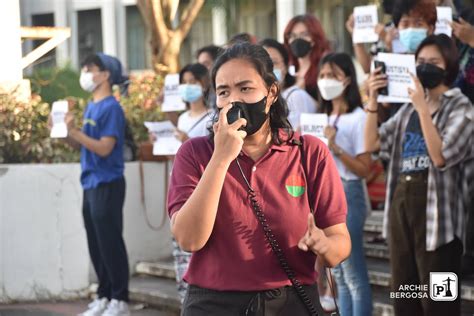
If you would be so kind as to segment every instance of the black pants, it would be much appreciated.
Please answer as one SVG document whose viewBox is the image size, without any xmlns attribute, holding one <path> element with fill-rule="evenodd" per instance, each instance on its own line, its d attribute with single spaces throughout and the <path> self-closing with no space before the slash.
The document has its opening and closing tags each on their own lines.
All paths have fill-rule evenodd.
<svg viewBox="0 0 474 316">
<path fill-rule="evenodd" d="M 457 238 L 451 242 L 440 247 L 434 251 L 426 251 L 426 211 L 427 189 L 427 174 L 418 174 L 409 178 L 401 176 L 398 182 L 391 205 L 389 218 L 390 236 L 389 240 L 392 278 L 392 291 L 397 292 L 401 285 L 430 285 L 430 272 L 452 272 L 457 273 L 459 282 L 461 259 L 463 249 L 461 240 Z M 460 315 L 460 281 L 458 284 L 458 298 L 451 302 L 438 302 L 430 299 L 402 298 L 397 298 L 393 300 L 395 315 L 402 316 L 433 316 Z"/>
<path fill-rule="evenodd" d="M 183 304 L 182 316 L 219 316 L 223 315 L 236 316 L 244 315 L 259 316 L 302 316 L 309 315 L 308 310 L 297 294 L 293 287 L 285 287 L 268 291 L 258 292 L 218 291 L 201 288 L 196 286 L 190 285 Z M 319 316 L 324 316 L 325 314 L 320 304 L 318 290 L 316 285 L 303 285 L 303 287 L 316 308 Z"/>
<path fill-rule="evenodd" d="M 128 301 L 128 290 L 129 272 L 128 259 L 124 240 L 122 236 L 123 226 L 123 207 L 125 195 L 125 180 L 122 178 L 113 182 L 99 185 L 97 188 L 85 190 L 83 197 L 83 215 L 90 255 L 95 270 L 98 278 L 99 285 L 97 294 L 99 298 L 118 299 L 116 300 Z"/>
</svg>

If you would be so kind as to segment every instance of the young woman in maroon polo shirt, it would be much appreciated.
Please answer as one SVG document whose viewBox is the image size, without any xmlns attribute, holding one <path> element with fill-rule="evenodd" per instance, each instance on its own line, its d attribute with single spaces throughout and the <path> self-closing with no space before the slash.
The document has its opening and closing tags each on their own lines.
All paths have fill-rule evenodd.
<svg viewBox="0 0 474 316">
<path fill-rule="evenodd" d="M 183 144 L 176 156 L 168 196 L 168 209 L 171 219 L 171 231 L 182 249 L 193 252 L 189 268 L 184 278 L 190 285 L 183 307 L 183 315 L 324 315 L 319 303 L 314 266 L 317 257 L 328 266 L 334 266 L 349 256 L 351 245 L 345 221 L 347 209 L 341 180 L 328 148 L 318 139 L 293 133 L 287 119 L 288 109 L 280 94 L 271 59 L 263 47 L 242 42 L 229 48 L 216 60 L 211 79 L 217 94 L 217 106 L 220 111 L 210 137 L 196 137 Z M 240 110 L 242 118 L 234 120 L 230 118 L 236 109 Z"/>
</svg>

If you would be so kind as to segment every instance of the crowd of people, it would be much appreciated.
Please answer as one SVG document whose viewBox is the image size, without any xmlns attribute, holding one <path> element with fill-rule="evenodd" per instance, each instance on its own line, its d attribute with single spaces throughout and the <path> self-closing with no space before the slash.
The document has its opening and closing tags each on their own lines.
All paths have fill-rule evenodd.
<svg viewBox="0 0 474 316">
<path fill-rule="evenodd" d="M 236 34 L 224 47 L 209 45 L 196 51 L 196 62 L 183 66 L 179 74 L 179 92 L 188 109 L 179 115 L 175 136 L 183 143 L 174 159 L 167 202 L 171 228 L 178 290 L 182 303 L 182 315 L 321 315 L 336 308 L 341 316 L 372 316 L 372 295 L 364 249 L 364 223 L 372 207 L 384 209 L 384 232 L 381 240 L 386 240 L 390 253 L 391 285 L 394 292 L 402 286 L 429 284 L 430 271 L 454 272 L 462 278 L 474 272 L 474 13 L 448 1 L 432 0 L 381 1 L 386 23 L 374 27 L 380 41 L 371 45 L 353 43 L 355 59 L 346 53 L 334 51 L 319 20 L 312 14 L 296 16 L 290 20 L 283 34 L 283 44 L 272 38 L 259 39 L 247 33 Z M 67 113 L 68 143 L 81 150 L 82 184 L 84 189 L 83 212 L 90 254 L 99 282 L 97 297 L 82 315 L 128 315 L 128 272 L 127 255 L 122 235 L 122 210 L 125 193 L 124 164 L 121 152 L 124 140 L 124 115 L 119 103 L 112 97 L 112 85 L 123 82 L 121 64 L 116 58 L 99 53 L 88 57 L 83 65 L 80 83 L 93 97 L 85 112 L 82 130 L 75 126 L 72 114 Z M 374 65 L 379 52 L 414 54 L 417 72 L 410 75 L 415 85 L 407 90 L 410 102 L 402 104 L 377 102 L 379 91 L 387 87 L 388 79 L 382 68 Z M 454 301 L 440 302 L 425 298 L 393 300 L 395 315 L 461 315 L 461 300 L 459 296 Z M 323 133 L 328 143 L 301 133 L 300 117 L 304 113 L 325 113 L 329 119 Z M 438 5 L 453 8 L 452 37 L 435 33 Z M 348 33 L 354 32 L 354 18 L 351 14 L 346 23 Z M 367 76 L 362 82 L 357 74 L 356 63 Z"/>
</svg>

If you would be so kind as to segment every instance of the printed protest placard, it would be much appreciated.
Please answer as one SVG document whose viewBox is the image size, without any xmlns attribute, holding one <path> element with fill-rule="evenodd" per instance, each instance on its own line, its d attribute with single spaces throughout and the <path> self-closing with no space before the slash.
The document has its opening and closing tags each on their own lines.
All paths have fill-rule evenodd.
<svg viewBox="0 0 474 316">
<path fill-rule="evenodd" d="M 371 43 L 376 42 L 380 39 L 378 35 L 375 31 L 375 28 L 378 23 L 377 5 L 369 5 L 367 6 L 359 6 L 355 7 L 353 12 L 354 20 L 353 39 L 353 43 Z"/>
<path fill-rule="evenodd" d="M 153 155 L 160 156 L 164 155 L 165 156 L 171 155 L 175 155 L 180 147 L 182 143 L 175 136 L 175 132 L 176 128 L 171 121 L 164 121 L 162 122 L 145 122 L 144 124 L 151 133 L 153 133 L 156 139 L 153 145 Z"/>
<path fill-rule="evenodd" d="M 326 114 L 302 113 L 300 116 L 300 123 L 301 131 L 302 135 L 311 135 L 317 137 L 323 141 L 327 146 L 328 140 L 324 135 L 324 129 L 328 123 L 328 115 Z"/>
<path fill-rule="evenodd" d="M 65 121 L 65 117 L 68 111 L 68 102 L 64 100 L 62 101 L 57 101 L 53 102 L 52 107 L 51 113 L 52 121 L 52 126 L 50 134 L 50 138 L 66 138 L 68 134 L 67 127 Z"/>
<path fill-rule="evenodd" d="M 451 7 L 438 7 L 436 8 L 437 12 L 437 20 L 434 34 L 445 34 L 451 37 L 452 35 L 452 29 L 450 23 L 452 23 L 453 19 L 452 20 L 453 12 Z"/>
<path fill-rule="evenodd" d="M 167 112 L 182 111 L 186 109 L 186 105 L 182 100 L 179 94 L 179 74 L 169 74 L 165 76 L 164 85 L 164 101 L 161 108 L 161 112 Z"/>
<path fill-rule="evenodd" d="M 410 54 L 402 54 L 380 53 L 377 56 L 377 61 L 385 63 L 386 73 L 388 77 L 388 95 L 379 95 L 377 101 L 383 103 L 400 103 L 411 102 L 408 93 L 408 87 L 414 88 L 414 83 L 411 77 L 410 73 L 416 75 L 415 56 Z"/>
</svg>

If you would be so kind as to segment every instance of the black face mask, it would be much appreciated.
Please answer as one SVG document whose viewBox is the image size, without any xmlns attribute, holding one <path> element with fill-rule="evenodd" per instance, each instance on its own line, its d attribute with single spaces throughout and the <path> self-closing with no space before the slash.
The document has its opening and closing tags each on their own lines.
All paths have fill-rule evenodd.
<svg viewBox="0 0 474 316">
<path fill-rule="evenodd" d="M 233 123 L 235 121 L 240 118 L 245 118 L 248 124 L 240 129 L 245 130 L 248 136 L 252 135 L 260 129 L 267 119 L 268 115 L 265 111 L 267 98 L 265 95 L 260 101 L 253 103 L 247 103 L 238 101 L 232 102 L 233 106 L 228 113 L 227 116 L 229 124 Z"/>
<path fill-rule="evenodd" d="M 443 69 L 433 64 L 425 63 L 417 66 L 416 71 L 417 69 L 417 75 L 421 82 L 424 88 L 428 89 L 432 89 L 436 87 L 441 84 L 444 80 L 446 76 L 446 71 Z"/>
<path fill-rule="evenodd" d="M 311 43 L 308 41 L 301 38 L 298 38 L 291 42 L 290 47 L 292 52 L 296 57 L 301 58 L 307 55 L 311 49 Z"/>
</svg>

